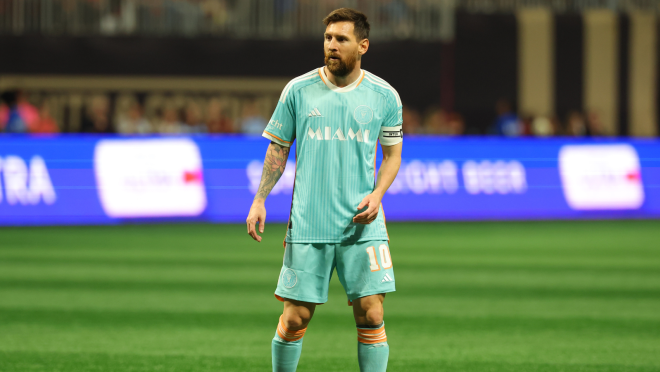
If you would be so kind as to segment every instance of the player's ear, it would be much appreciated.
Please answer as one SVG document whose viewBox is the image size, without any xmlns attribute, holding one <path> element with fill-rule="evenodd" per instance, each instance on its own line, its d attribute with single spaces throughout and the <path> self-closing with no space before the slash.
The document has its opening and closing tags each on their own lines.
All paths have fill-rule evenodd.
<svg viewBox="0 0 660 372">
<path fill-rule="evenodd" d="M 360 55 L 361 55 L 365 54 L 368 50 L 369 46 L 369 39 L 365 38 L 358 42 L 358 51 Z"/>
</svg>

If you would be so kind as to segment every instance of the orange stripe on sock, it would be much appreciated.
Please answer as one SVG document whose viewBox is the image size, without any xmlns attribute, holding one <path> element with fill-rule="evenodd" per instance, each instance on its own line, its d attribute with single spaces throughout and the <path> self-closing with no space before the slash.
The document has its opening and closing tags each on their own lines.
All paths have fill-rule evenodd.
<svg viewBox="0 0 660 372">
<path fill-rule="evenodd" d="M 286 341 L 290 342 L 300 340 L 304 335 L 306 331 L 307 327 L 303 329 L 296 331 L 291 331 L 287 329 L 282 320 L 282 315 L 280 317 L 277 329 L 277 333 L 279 337 Z"/>
<path fill-rule="evenodd" d="M 387 342 L 387 337 L 383 337 L 385 338 L 371 340 L 359 338 L 358 339 L 359 342 L 365 344 L 375 344 L 380 343 Z"/>
<path fill-rule="evenodd" d="M 358 328 L 358 333 L 367 334 L 372 334 L 370 335 L 377 334 L 383 332 L 384 332 L 384 326 L 380 326 L 382 327 L 376 329 L 372 329 Z"/>
<path fill-rule="evenodd" d="M 369 340 L 373 340 L 380 339 L 386 337 L 386 335 L 384 332 L 378 335 L 368 336 L 362 335 L 364 334 L 359 334 L 358 337 L 364 339 Z"/>
<path fill-rule="evenodd" d="M 379 328 L 375 329 L 359 328 L 357 329 L 358 333 L 358 341 L 362 343 L 369 344 L 373 344 L 385 342 L 387 341 L 387 339 L 385 330 L 384 325 Z"/>
<path fill-rule="evenodd" d="M 384 338 L 386 338 L 386 335 L 384 331 L 377 335 L 370 335 L 358 334 L 358 338 L 366 340 L 378 340 Z"/>
</svg>

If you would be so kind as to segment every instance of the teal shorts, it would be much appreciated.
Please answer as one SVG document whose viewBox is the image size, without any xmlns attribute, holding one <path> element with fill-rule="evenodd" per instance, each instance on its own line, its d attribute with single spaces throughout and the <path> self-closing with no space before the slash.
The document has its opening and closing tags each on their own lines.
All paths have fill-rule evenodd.
<svg viewBox="0 0 660 372">
<path fill-rule="evenodd" d="M 275 295 L 279 300 L 288 299 L 320 304 L 327 302 L 329 283 L 334 269 L 336 268 L 338 277 L 346 292 L 349 302 L 361 297 L 395 291 L 395 283 L 388 241 L 369 241 L 350 244 L 302 243 L 286 243 L 283 265 L 280 274 Z"/>
</svg>

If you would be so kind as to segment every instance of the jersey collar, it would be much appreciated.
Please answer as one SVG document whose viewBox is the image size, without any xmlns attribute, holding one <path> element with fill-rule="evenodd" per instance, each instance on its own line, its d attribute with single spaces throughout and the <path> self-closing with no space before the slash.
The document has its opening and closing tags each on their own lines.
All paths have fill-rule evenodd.
<svg viewBox="0 0 660 372">
<path fill-rule="evenodd" d="M 322 66 L 319 70 L 319 74 L 321 78 L 327 87 L 331 90 L 338 93 L 345 93 L 351 91 L 357 87 L 361 82 L 365 74 L 364 70 L 361 70 L 361 74 L 359 78 L 355 81 L 349 85 L 344 87 L 338 87 L 331 83 L 326 74 Z"/>
</svg>

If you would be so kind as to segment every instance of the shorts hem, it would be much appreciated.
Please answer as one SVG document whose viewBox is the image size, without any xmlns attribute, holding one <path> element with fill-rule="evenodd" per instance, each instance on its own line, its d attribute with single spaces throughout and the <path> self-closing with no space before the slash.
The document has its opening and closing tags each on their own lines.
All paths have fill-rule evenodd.
<svg viewBox="0 0 660 372">
<path fill-rule="evenodd" d="M 285 239 L 285 244 L 354 244 L 367 242 L 374 241 L 383 241 L 387 242 L 390 240 L 386 237 L 374 237 L 372 238 L 368 237 L 366 238 L 361 238 L 358 240 L 329 240 L 325 239 L 319 240 L 290 241 L 289 239 Z"/>
<path fill-rule="evenodd" d="M 327 297 L 325 300 L 321 301 L 316 301 L 319 299 L 311 299 L 306 297 L 296 296 L 286 295 L 280 294 L 276 291 L 274 294 L 277 299 L 282 302 L 287 299 L 292 300 L 303 302 L 311 303 L 319 305 L 323 304 L 327 302 Z"/>
<path fill-rule="evenodd" d="M 348 296 L 349 301 L 353 302 L 355 300 L 359 298 L 377 294 L 384 293 L 389 293 L 394 292 L 397 290 L 394 288 L 390 288 L 392 289 L 382 290 L 369 291 L 352 296 Z"/>
</svg>

